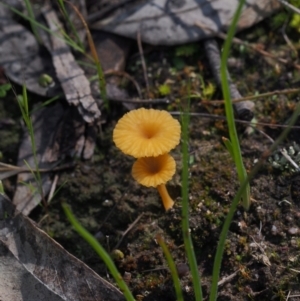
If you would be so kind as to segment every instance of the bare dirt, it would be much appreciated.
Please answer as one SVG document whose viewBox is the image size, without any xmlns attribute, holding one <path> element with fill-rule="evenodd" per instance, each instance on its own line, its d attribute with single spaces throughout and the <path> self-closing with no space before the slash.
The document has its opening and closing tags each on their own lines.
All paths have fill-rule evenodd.
<svg viewBox="0 0 300 301">
<path fill-rule="evenodd" d="M 119 104 L 112 104 L 108 118 L 97 138 L 97 146 L 92 161 L 77 160 L 75 169 L 60 173 L 59 183 L 61 187 L 46 211 L 42 206 L 35 209 L 30 216 L 49 234 L 69 251 L 85 262 L 103 277 L 113 280 L 108 274 L 107 269 L 88 244 L 83 241 L 72 229 L 61 208 L 61 202 L 67 202 L 83 226 L 91 232 L 114 257 L 117 265 L 137 300 L 172 301 L 176 298 L 170 273 L 161 249 L 155 240 L 158 234 L 162 235 L 177 265 L 184 294 L 186 300 L 195 300 L 181 233 L 181 154 L 179 145 L 172 153 L 177 163 L 177 173 L 167 187 L 175 201 L 175 207 L 166 214 L 156 190 L 142 187 L 130 176 L 133 159 L 121 153 L 112 143 L 112 131 L 117 121 L 126 110 Z M 227 240 L 221 271 L 218 300 L 300 300 L 300 176 L 289 171 L 281 172 L 266 163 L 251 182 L 252 205 L 247 213 L 240 204 L 235 214 Z M 220 232 L 231 202 L 238 188 L 237 174 L 232 159 L 222 143 L 221 136 L 228 137 L 225 121 L 199 117 L 191 117 L 189 134 L 190 206 L 190 227 L 202 282 L 204 297 L 208 296 L 211 280 L 213 261 Z M 274 19 L 270 19 L 239 35 L 243 40 L 258 43 L 267 51 L 287 59 L 289 63 L 284 65 L 238 46 L 233 46 L 229 67 L 232 77 L 243 95 L 251 95 L 299 86 L 299 71 L 291 65 L 297 58 L 280 33 L 280 26 L 275 26 Z M 180 112 L 183 98 L 188 95 L 188 82 L 191 82 L 191 95 L 204 95 L 210 84 L 214 84 L 201 43 L 191 47 L 193 53 L 184 56 L 178 55 L 176 48 L 145 48 L 145 56 L 149 68 L 150 92 L 152 97 L 160 97 L 159 88 L 167 83 L 170 88 L 170 104 L 152 107 Z M 18 141 L 20 137 L 19 115 L 13 100 L 8 103 L 5 99 L 0 99 L 0 120 L 11 118 L 15 124 L 0 124 L 0 146 L 4 162 L 16 163 Z M 271 96 L 256 100 L 255 116 L 258 122 L 284 124 L 289 118 L 298 101 L 297 94 Z M 269 140 L 255 129 L 250 135 L 245 133 L 245 126 L 238 125 L 242 152 L 247 170 L 251 170 L 255 160 L 271 146 Z M 224 115 L 223 106 L 203 105 L 199 98 L 191 98 L 191 111 Z M 128 70 L 144 89 L 145 85 L 139 57 L 135 54 L 128 60 Z M 293 142 L 300 143 L 299 129 L 294 129 L 283 144 L 288 148 Z M 275 127 L 256 125 L 275 140 L 282 130 Z M 6 190 L 11 196 L 15 184 L 14 179 L 4 180 Z M 299 48 L 297 34 L 291 29 L 289 33 L 295 47 Z M 216 89 L 212 99 L 222 99 L 220 90 Z"/>
</svg>

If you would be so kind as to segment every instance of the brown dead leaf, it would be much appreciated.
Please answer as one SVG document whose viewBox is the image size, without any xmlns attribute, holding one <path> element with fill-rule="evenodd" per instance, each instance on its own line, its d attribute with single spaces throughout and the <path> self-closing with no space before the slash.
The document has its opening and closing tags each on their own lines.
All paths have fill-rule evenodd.
<svg viewBox="0 0 300 301">
<path fill-rule="evenodd" d="M 62 300 L 69 301 L 121 301 L 125 300 L 121 292 L 115 287 L 102 278 L 78 259 L 70 254 L 44 232 L 37 227 L 31 220 L 16 210 L 10 200 L 2 195 L 0 197 L 0 275 L 7 275 L 7 279 L 15 280 L 16 286 L 4 286 L 4 282 L 0 281 L 0 295 L 2 301 L 16 301 L 14 300 L 27 301 L 43 300 L 52 301 Z M 34 298 L 25 298 L 24 292 L 33 285 L 35 289 L 41 289 L 32 292 L 41 292 L 42 296 L 38 299 Z M 22 298 L 8 299 L 15 295 Z M 13 267 L 7 264 L 12 261 Z M 14 258 L 19 262 L 15 263 Z M 46 293 L 50 296 L 48 299 Z M 57 298 L 53 298 L 56 294 Z"/>
<path fill-rule="evenodd" d="M 60 22 L 54 10 L 47 3 L 42 9 L 43 14 L 50 30 L 57 35 L 43 33 L 41 36 L 45 45 L 52 56 L 53 64 L 55 68 L 57 77 L 60 82 L 67 100 L 70 104 L 76 106 L 82 117 L 87 123 L 94 123 L 99 120 L 101 113 L 91 93 L 90 84 L 81 67 L 79 66 L 69 48 L 63 39 L 61 32 L 63 26 Z"/>
<path fill-rule="evenodd" d="M 38 165 L 40 169 L 50 169 L 55 167 L 65 158 L 79 157 L 83 154 L 84 158 L 89 158 L 93 155 L 96 132 L 93 125 L 87 125 L 80 116 L 76 108 L 72 107 L 65 108 L 59 102 L 54 105 L 40 108 L 32 112 L 31 117 L 33 125 L 34 137 L 36 148 Z M 42 198 L 38 184 L 32 173 L 28 172 L 18 174 L 16 191 L 12 202 L 16 205 L 18 210 L 27 215 L 39 204 Z M 27 129 L 25 128 L 19 151 L 18 160 L 18 167 L 25 167 L 30 166 L 32 170 L 36 170 L 34 159 L 31 140 Z M 41 173 L 41 177 L 44 196 L 48 194 L 51 186 L 51 172 L 46 173 Z"/>
</svg>

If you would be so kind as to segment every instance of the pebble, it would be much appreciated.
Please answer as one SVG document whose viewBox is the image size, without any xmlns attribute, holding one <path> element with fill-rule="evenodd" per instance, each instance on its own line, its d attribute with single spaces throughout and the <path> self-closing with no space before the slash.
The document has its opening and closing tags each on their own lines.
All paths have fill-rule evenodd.
<svg viewBox="0 0 300 301">
<path fill-rule="evenodd" d="M 112 207 L 114 204 L 114 202 L 110 200 L 106 199 L 102 204 L 102 206 L 107 207 Z"/>
<path fill-rule="evenodd" d="M 99 231 L 93 236 L 99 241 L 104 241 L 105 236 L 104 235 L 101 231 Z"/>
<path fill-rule="evenodd" d="M 181 263 L 177 264 L 177 269 L 178 275 L 180 278 L 184 276 L 189 272 L 189 268 L 187 264 L 185 263 Z"/>
<path fill-rule="evenodd" d="M 289 234 L 294 235 L 298 234 L 299 232 L 299 228 L 295 227 L 293 227 L 289 229 L 288 232 Z"/>
<path fill-rule="evenodd" d="M 276 226 L 274 225 L 272 225 L 271 231 L 273 235 L 276 235 L 278 231 Z"/>
</svg>

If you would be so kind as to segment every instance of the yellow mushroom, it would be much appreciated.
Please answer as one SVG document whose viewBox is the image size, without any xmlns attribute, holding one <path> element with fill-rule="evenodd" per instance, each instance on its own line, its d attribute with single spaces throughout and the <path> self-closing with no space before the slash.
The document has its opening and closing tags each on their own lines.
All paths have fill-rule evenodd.
<svg viewBox="0 0 300 301">
<path fill-rule="evenodd" d="M 147 157 L 155 157 L 167 153 L 172 149 L 179 144 L 181 130 L 179 122 L 170 115 L 167 111 L 141 108 L 139 109 L 130 111 L 119 120 L 113 132 L 113 139 L 117 147 L 124 153 L 132 156 L 136 158 Z"/>
<path fill-rule="evenodd" d="M 172 199 L 169 195 L 165 185 L 167 181 L 171 179 L 175 172 L 176 166 L 175 160 L 168 154 L 164 154 L 156 157 L 145 157 L 137 159 L 133 166 L 132 170 L 132 174 L 135 180 L 141 184 L 148 187 L 156 187 L 162 199 L 163 204 L 166 211 L 173 207 L 174 203 Z"/>
</svg>

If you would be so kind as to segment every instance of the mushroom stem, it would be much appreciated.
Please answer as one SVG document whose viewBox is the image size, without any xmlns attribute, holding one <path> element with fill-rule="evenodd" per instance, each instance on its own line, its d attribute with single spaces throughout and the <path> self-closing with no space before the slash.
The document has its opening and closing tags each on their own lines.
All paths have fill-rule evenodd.
<svg viewBox="0 0 300 301">
<path fill-rule="evenodd" d="M 174 202 L 170 196 L 166 188 L 165 184 L 162 184 L 157 186 L 157 189 L 162 199 L 162 201 L 166 211 L 172 208 L 174 204 Z"/>
</svg>

